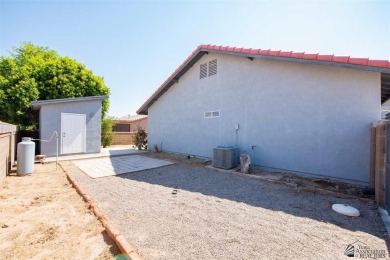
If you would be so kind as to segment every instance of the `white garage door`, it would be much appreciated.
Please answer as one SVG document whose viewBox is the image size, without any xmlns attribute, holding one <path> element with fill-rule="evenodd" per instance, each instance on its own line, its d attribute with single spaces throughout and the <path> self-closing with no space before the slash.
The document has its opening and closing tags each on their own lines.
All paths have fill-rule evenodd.
<svg viewBox="0 0 390 260">
<path fill-rule="evenodd" d="M 86 127 L 86 114 L 77 114 L 61 113 L 61 124 L 62 154 L 85 153 Z"/>
</svg>

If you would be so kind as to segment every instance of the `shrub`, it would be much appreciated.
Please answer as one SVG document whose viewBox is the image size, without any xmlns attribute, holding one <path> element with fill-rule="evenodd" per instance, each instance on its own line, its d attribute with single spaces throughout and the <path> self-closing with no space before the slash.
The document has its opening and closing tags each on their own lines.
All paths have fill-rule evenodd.
<svg viewBox="0 0 390 260">
<path fill-rule="evenodd" d="M 147 149 L 147 132 L 140 127 L 139 126 L 136 133 L 133 137 L 133 141 L 134 143 L 138 148 L 140 150 L 144 148 L 145 149 Z"/>
<path fill-rule="evenodd" d="M 111 145 L 115 134 L 112 129 L 115 124 L 114 119 L 110 117 L 106 117 L 102 119 L 101 128 L 101 142 L 103 147 L 106 147 Z"/>
</svg>

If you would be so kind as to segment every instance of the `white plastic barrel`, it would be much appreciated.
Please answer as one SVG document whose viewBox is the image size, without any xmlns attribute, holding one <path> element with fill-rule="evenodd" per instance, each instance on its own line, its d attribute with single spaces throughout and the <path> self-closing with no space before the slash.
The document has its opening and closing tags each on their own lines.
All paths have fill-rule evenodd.
<svg viewBox="0 0 390 260">
<path fill-rule="evenodd" d="M 35 147 L 35 144 L 30 137 L 23 137 L 21 142 L 18 143 L 17 148 L 17 174 L 19 175 L 23 175 L 32 174 L 34 170 Z"/>
</svg>

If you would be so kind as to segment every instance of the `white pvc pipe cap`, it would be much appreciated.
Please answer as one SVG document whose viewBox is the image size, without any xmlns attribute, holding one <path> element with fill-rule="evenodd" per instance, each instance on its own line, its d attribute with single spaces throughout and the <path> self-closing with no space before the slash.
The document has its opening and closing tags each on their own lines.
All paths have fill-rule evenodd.
<svg viewBox="0 0 390 260">
<path fill-rule="evenodd" d="M 360 214 L 359 210 L 351 206 L 349 206 L 345 204 L 333 204 L 332 207 L 332 209 L 338 213 L 348 216 L 356 217 L 360 216 Z"/>
</svg>

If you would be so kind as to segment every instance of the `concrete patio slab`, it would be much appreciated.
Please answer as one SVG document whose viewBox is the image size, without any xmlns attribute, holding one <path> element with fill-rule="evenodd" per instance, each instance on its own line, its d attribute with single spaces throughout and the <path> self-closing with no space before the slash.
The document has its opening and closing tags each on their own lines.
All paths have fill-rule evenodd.
<svg viewBox="0 0 390 260">
<path fill-rule="evenodd" d="M 108 157 L 83 160 L 78 160 L 73 162 L 77 167 L 83 171 L 92 178 L 98 178 L 133 172 L 156 168 L 164 166 L 173 164 L 173 162 L 162 160 L 136 155 L 130 156 Z"/>
<path fill-rule="evenodd" d="M 105 157 L 116 156 L 129 155 L 146 153 L 146 151 L 142 150 L 138 150 L 125 147 L 117 147 L 113 148 L 102 148 L 100 153 L 88 154 L 77 154 L 65 156 L 60 156 L 58 157 L 58 161 L 80 160 L 84 159 L 99 158 Z M 48 157 L 50 158 L 45 158 L 44 162 L 54 162 L 56 161 L 56 157 Z"/>
</svg>

